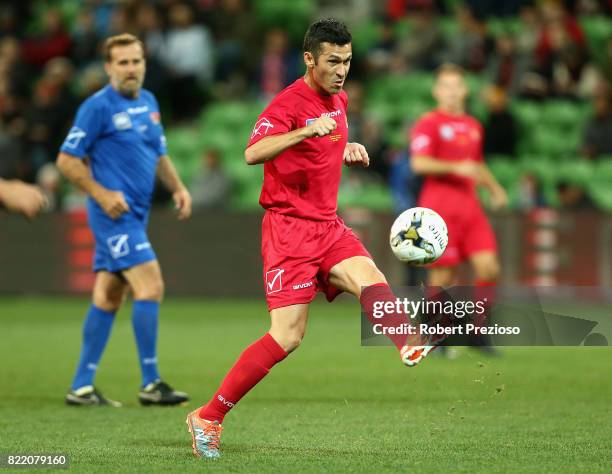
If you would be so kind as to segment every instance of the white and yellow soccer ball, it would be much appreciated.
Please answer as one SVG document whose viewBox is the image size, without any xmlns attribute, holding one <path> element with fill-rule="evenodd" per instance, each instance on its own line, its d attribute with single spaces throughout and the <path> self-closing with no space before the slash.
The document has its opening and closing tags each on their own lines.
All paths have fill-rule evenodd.
<svg viewBox="0 0 612 474">
<path fill-rule="evenodd" d="M 391 227 L 390 236 L 390 245 L 393 253 L 400 261 L 414 265 L 422 265 L 434 262 L 443 254 L 448 243 L 448 233 L 446 223 L 440 215 L 431 209 L 416 206 L 405 211 L 398 216 Z"/>
</svg>

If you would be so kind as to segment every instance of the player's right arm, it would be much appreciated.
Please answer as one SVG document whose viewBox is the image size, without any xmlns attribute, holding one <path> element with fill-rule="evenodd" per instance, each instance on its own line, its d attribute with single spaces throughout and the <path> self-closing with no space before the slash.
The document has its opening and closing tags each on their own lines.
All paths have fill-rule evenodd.
<svg viewBox="0 0 612 474">
<path fill-rule="evenodd" d="M 332 132 L 337 126 L 335 120 L 326 116 L 324 116 L 317 119 L 310 125 L 284 133 L 269 136 L 257 141 L 248 147 L 245 151 L 245 159 L 248 165 L 260 164 L 273 159 L 287 149 L 302 142 L 303 140 L 317 136 L 320 137 L 325 136 Z"/>
<path fill-rule="evenodd" d="M 114 219 L 129 211 L 129 207 L 122 192 L 107 189 L 95 180 L 91 174 L 89 167 L 84 163 L 83 159 L 90 154 L 96 141 L 104 130 L 104 122 L 106 115 L 103 104 L 93 96 L 82 104 L 77 113 L 74 123 L 62 145 L 57 160 L 57 166 L 64 176 L 73 184 L 85 192 L 95 200 L 107 215 Z"/>
<path fill-rule="evenodd" d="M 411 166 L 415 174 L 424 175 L 433 175 L 454 174 L 463 177 L 471 178 L 476 180 L 480 180 L 481 168 L 480 164 L 470 160 L 465 160 L 454 162 L 450 162 L 439 160 L 431 156 L 423 155 L 413 155 L 411 159 Z"/>
<path fill-rule="evenodd" d="M 118 218 L 124 213 L 129 211 L 129 207 L 122 192 L 109 190 L 93 179 L 89 167 L 85 165 L 81 158 L 68 154 L 64 152 L 60 152 L 57 158 L 57 164 L 58 168 L 67 179 L 74 185 L 88 194 L 97 202 L 107 215 L 114 219 Z"/>
<path fill-rule="evenodd" d="M 477 182 L 480 178 L 481 169 L 479 164 L 473 161 L 469 160 L 454 161 L 454 162 L 440 160 L 435 157 L 438 137 L 437 125 L 425 117 L 418 121 L 415 125 L 411 133 L 410 147 L 411 155 L 411 167 L 414 173 L 420 175 L 438 175 L 453 174 L 458 176 L 475 179 Z"/>
</svg>

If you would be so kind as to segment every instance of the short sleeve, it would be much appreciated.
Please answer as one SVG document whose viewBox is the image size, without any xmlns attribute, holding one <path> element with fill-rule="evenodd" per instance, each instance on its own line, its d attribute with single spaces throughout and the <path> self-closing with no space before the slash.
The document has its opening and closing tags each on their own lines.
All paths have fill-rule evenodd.
<svg viewBox="0 0 612 474">
<path fill-rule="evenodd" d="M 100 135 L 103 129 L 102 106 L 96 101 L 88 100 L 82 104 L 78 110 L 73 124 L 60 148 L 61 151 L 76 157 L 82 158 L 89 154 L 92 147 L 96 140 Z"/>
<path fill-rule="evenodd" d="M 289 132 L 296 128 L 296 121 L 294 112 L 286 101 L 274 99 L 263 111 L 255 124 L 248 142 L 247 148 L 256 143 L 265 137 Z"/>
<path fill-rule="evenodd" d="M 416 123 L 411 132 L 410 137 L 410 146 L 411 156 L 430 156 L 435 157 L 436 145 L 436 129 L 434 123 L 430 120 L 421 119 Z"/>
<path fill-rule="evenodd" d="M 153 106 L 153 110 L 150 115 L 152 121 L 155 125 L 159 127 L 159 136 L 154 143 L 155 149 L 157 156 L 163 156 L 168 154 L 167 147 L 167 142 L 159 108 L 157 100 L 153 94 L 150 94 L 150 99 Z"/>
</svg>

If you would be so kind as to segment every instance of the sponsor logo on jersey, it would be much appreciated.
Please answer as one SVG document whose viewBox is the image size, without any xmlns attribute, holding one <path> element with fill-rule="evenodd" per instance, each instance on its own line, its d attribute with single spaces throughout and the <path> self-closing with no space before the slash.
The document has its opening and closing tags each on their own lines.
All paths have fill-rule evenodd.
<svg viewBox="0 0 612 474">
<path fill-rule="evenodd" d="M 267 294 L 278 292 L 282 290 L 282 274 L 285 270 L 278 268 L 280 269 L 274 269 L 266 272 L 266 290 Z"/>
<path fill-rule="evenodd" d="M 321 114 L 321 118 L 322 117 L 326 116 L 332 118 L 342 115 L 342 111 L 341 109 L 337 109 L 337 110 L 330 112 L 325 112 Z"/>
<path fill-rule="evenodd" d="M 269 129 L 274 128 L 273 124 L 266 118 L 264 117 L 259 120 L 256 123 L 252 133 L 251 138 L 253 138 L 258 135 L 267 135 Z"/>
<path fill-rule="evenodd" d="M 143 242 L 145 243 L 140 243 L 134 246 L 136 251 L 141 251 L 146 249 L 151 248 L 151 244 L 148 242 Z"/>
<path fill-rule="evenodd" d="M 442 138 L 443 139 L 447 141 L 453 140 L 455 136 L 455 132 L 453 127 L 451 125 L 445 124 L 440 127 L 439 131 Z"/>
<path fill-rule="evenodd" d="M 131 107 L 127 109 L 127 112 L 130 114 L 140 114 L 148 112 L 149 109 L 148 106 L 144 105 L 144 106 L 135 107 Z"/>
<path fill-rule="evenodd" d="M 342 138 L 342 134 L 332 134 L 328 136 L 331 138 L 329 139 L 333 142 L 336 142 Z"/>
<path fill-rule="evenodd" d="M 113 124 L 117 130 L 123 130 L 130 129 L 132 126 L 131 120 L 129 114 L 125 112 L 120 112 L 112 115 Z"/>
<path fill-rule="evenodd" d="M 429 145 L 431 141 L 429 136 L 425 135 L 417 135 L 412 141 L 412 143 L 411 148 L 413 152 L 417 152 L 423 149 Z"/>
<path fill-rule="evenodd" d="M 293 290 L 298 290 L 314 286 L 312 281 L 308 281 L 306 282 L 294 285 L 292 287 Z"/>
<path fill-rule="evenodd" d="M 81 140 L 86 137 L 87 133 L 77 126 L 73 126 L 70 130 L 65 140 L 63 146 L 73 149 L 77 148 Z"/>
<path fill-rule="evenodd" d="M 112 256 L 112 257 L 116 259 L 128 255 L 130 251 L 128 243 L 129 235 L 127 234 L 118 234 L 107 239 L 107 243 Z"/>
</svg>

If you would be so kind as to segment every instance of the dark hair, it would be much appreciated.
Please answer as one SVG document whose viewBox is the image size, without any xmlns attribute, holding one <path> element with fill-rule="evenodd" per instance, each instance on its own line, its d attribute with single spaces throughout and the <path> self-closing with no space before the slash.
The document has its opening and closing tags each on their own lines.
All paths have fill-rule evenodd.
<svg viewBox="0 0 612 474">
<path fill-rule="evenodd" d="M 344 45 L 352 42 L 352 36 L 345 24 L 332 18 L 319 20 L 310 25 L 305 35 L 303 46 L 303 51 L 312 53 L 316 62 L 321 51 L 321 43 L 326 42 L 338 45 Z"/>
</svg>

